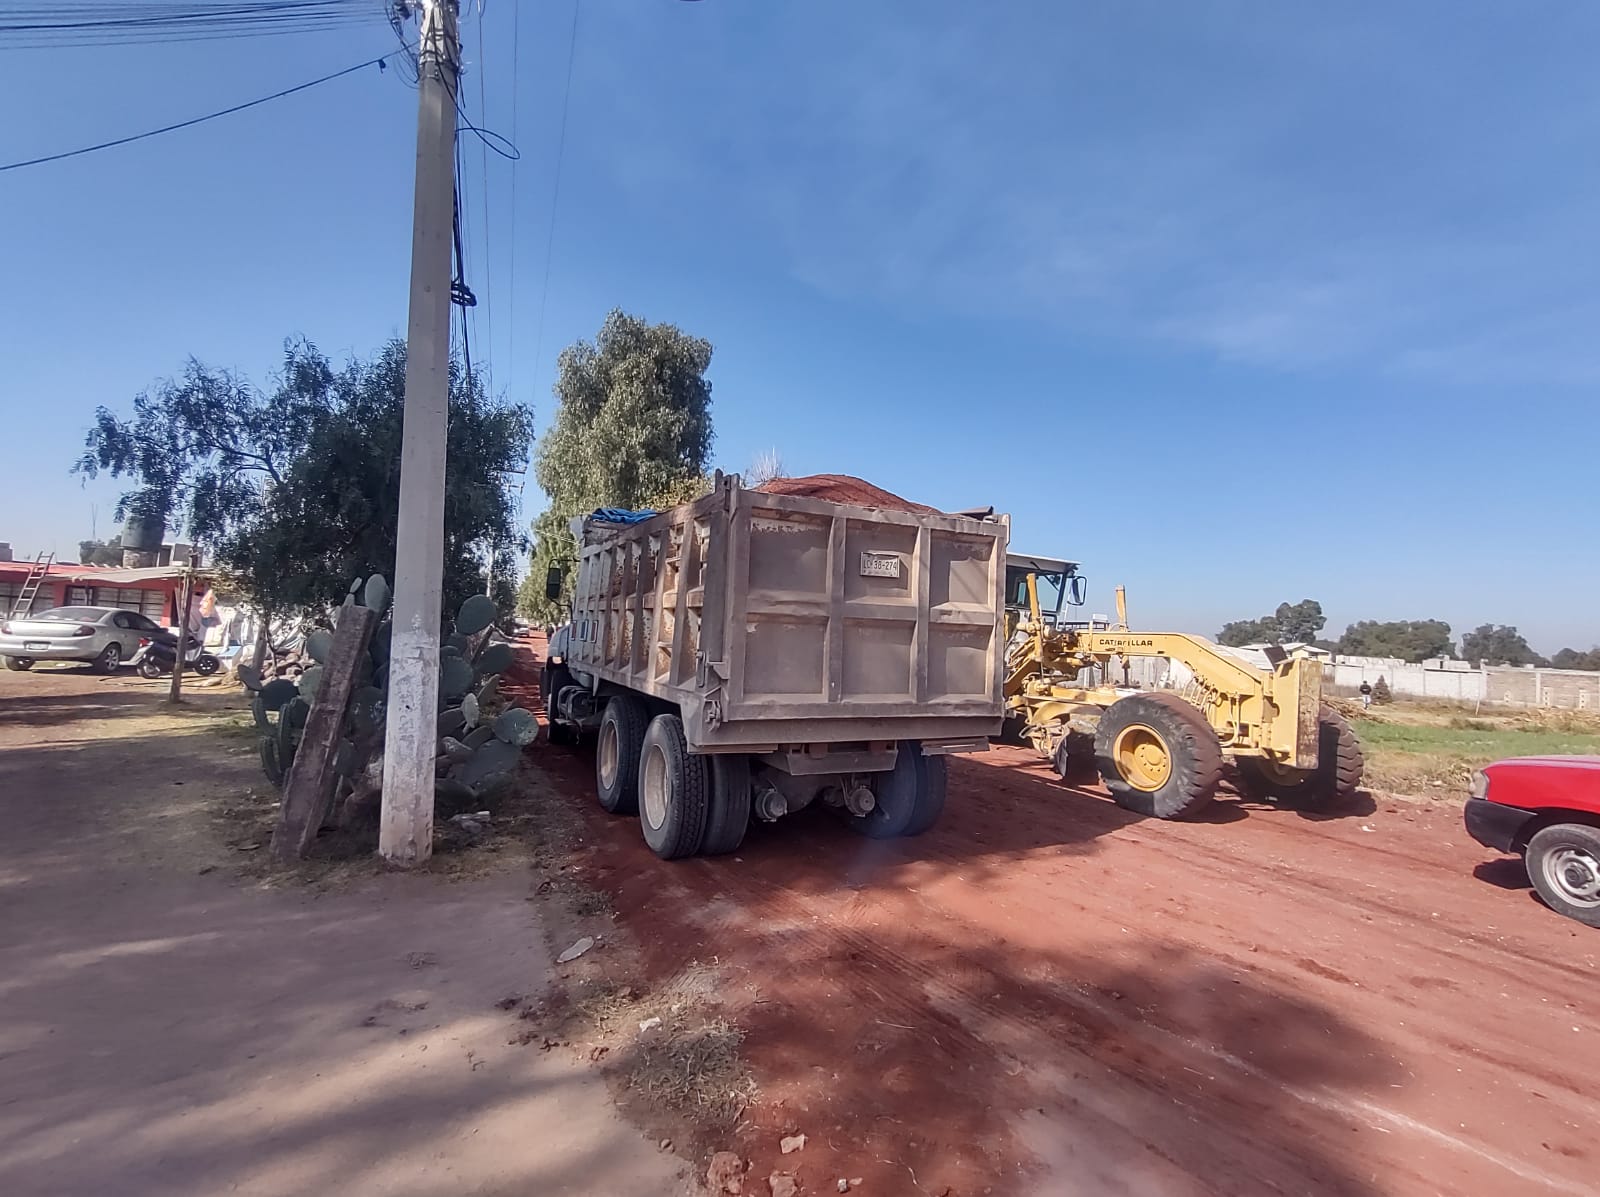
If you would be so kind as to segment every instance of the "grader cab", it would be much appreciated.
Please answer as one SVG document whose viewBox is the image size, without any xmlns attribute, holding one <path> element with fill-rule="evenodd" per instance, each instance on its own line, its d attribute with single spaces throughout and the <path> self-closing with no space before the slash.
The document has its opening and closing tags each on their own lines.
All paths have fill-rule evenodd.
<svg viewBox="0 0 1600 1197">
<path fill-rule="evenodd" d="M 1117 619 L 1067 620 L 1065 607 L 1082 605 L 1086 585 L 1074 562 L 1011 553 L 1007 571 L 1007 657 L 1004 687 L 1008 733 L 1034 746 L 1069 780 L 1096 770 L 1119 806 L 1161 818 L 1191 817 L 1211 801 L 1223 777 L 1225 755 L 1232 758 L 1240 787 L 1248 796 L 1308 807 L 1321 807 L 1357 789 L 1364 768 L 1359 742 L 1349 724 L 1321 700 L 1321 662 L 1274 647 L 1265 651 L 1265 666 L 1195 635 L 1130 630 L 1123 593 L 1117 589 Z M 1160 686 L 1136 686 L 1129 677 L 1134 658 L 1159 658 L 1169 662 Z"/>
</svg>

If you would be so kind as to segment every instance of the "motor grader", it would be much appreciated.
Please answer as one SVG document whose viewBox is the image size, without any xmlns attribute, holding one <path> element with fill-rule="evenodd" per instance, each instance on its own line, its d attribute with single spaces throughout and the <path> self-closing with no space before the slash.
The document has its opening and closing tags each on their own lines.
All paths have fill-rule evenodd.
<svg viewBox="0 0 1600 1197">
<path fill-rule="evenodd" d="M 1069 560 L 1007 555 L 1005 703 L 1007 736 L 1032 745 L 1068 780 L 1083 779 L 1097 771 L 1115 802 L 1128 809 L 1167 820 L 1193 816 L 1211 801 L 1223 776 L 1225 757 L 1232 757 L 1240 788 L 1248 796 L 1309 809 L 1321 808 L 1358 788 L 1364 767 L 1360 744 L 1348 722 L 1322 701 L 1322 664 L 1275 647 L 1266 650 L 1266 669 L 1201 637 L 1181 633 L 1132 631 L 1127 624 L 1124 591 L 1118 587 L 1116 620 L 1068 621 L 1062 608 L 1083 603 L 1084 579 Z M 1167 688 L 1141 688 L 1130 683 L 1130 660 L 1143 657 L 1168 660 Z"/>
</svg>

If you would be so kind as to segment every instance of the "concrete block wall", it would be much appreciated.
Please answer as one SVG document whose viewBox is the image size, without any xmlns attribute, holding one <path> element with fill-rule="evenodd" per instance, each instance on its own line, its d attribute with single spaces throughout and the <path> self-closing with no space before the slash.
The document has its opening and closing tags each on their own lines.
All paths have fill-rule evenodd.
<svg viewBox="0 0 1600 1197">
<path fill-rule="evenodd" d="M 1502 668 L 1491 667 L 1485 670 L 1487 700 L 1499 704 L 1558 709 L 1600 711 L 1600 673 L 1569 670 Z"/>
<path fill-rule="evenodd" d="M 1338 693 L 1354 694 L 1363 681 L 1373 684 L 1384 677 L 1394 695 L 1474 704 L 1483 703 L 1539 708 L 1600 711 L 1600 673 L 1584 671 L 1498 667 L 1473 668 L 1465 662 L 1444 660 L 1413 663 L 1387 658 L 1337 656 L 1324 667 L 1324 685 Z M 1148 689 L 1182 688 L 1193 679 L 1188 670 L 1159 658 L 1131 658 L 1128 679 L 1137 687 Z M 1117 672 L 1110 680 L 1119 685 L 1122 676 Z"/>
</svg>

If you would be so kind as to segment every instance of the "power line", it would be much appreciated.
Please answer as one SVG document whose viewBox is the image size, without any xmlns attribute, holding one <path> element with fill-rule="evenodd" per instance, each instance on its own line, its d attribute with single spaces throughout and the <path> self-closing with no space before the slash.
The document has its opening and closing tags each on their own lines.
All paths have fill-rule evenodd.
<svg viewBox="0 0 1600 1197">
<path fill-rule="evenodd" d="M 482 188 L 484 254 L 485 273 L 484 280 L 486 296 L 484 319 L 488 330 L 488 345 L 487 360 L 491 370 L 495 343 L 493 331 L 493 281 L 492 214 L 488 167 L 488 139 L 479 136 L 480 177 Z M 481 3 L 476 23 L 478 58 L 479 120 L 488 125 L 486 97 L 486 55 L 484 47 L 484 28 L 483 9 Z"/>
<path fill-rule="evenodd" d="M 517 188 L 518 173 L 517 164 L 513 161 L 511 167 L 510 241 L 508 269 L 510 278 L 508 308 L 508 321 L 510 330 L 508 364 L 508 389 L 515 398 L 516 366 L 516 301 L 517 283 L 516 258 L 518 223 Z M 518 136 L 520 62 L 520 4 L 513 3 L 513 64 L 511 140 L 514 146 Z"/>
<path fill-rule="evenodd" d="M 374 65 L 383 69 L 387 60 L 403 52 L 396 50 L 378 58 L 370 59 L 335 72 L 259 98 L 187 120 L 136 134 L 50 155 L 0 165 L 0 172 L 49 163 L 124 145 L 197 125 L 251 108 L 312 88 Z"/>
<path fill-rule="evenodd" d="M 573 0 L 573 15 L 570 29 L 568 58 L 562 105 L 545 255 L 545 265 L 536 330 L 534 367 L 536 376 L 541 361 L 543 329 L 548 295 L 556 220 L 559 199 L 570 96 L 581 0 Z"/>
<path fill-rule="evenodd" d="M 236 0 L 230 3 L 165 2 L 85 3 L 62 0 L 50 7 L 12 8 L 0 15 L 0 48 L 23 49 L 63 46 L 95 46 L 218 39 L 232 37 L 301 33 L 363 23 L 371 18 L 371 0 Z"/>
</svg>

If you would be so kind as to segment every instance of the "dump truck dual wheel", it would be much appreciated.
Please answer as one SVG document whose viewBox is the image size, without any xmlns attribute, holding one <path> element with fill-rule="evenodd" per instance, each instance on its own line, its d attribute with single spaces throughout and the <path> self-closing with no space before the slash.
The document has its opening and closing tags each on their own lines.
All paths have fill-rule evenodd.
<svg viewBox="0 0 1600 1197">
<path fill-rule="evenodd" d="M 749 756 L 742 754 L 716 754 L 706 758 L 710 761 L 711 784 L 705 834 L 700 850 L 703 855 L 720 855 L 736 851 L 742 843 L 750 821 L 752 790 Z"/>
<path fill-rule="evenodd" d="M 1219 739 L 1199 711 L 1173 694 L 1140 694 L 1118 700 L 1101 717 L 1095 735 L 1095 757 L 1102 778 L 1114 801 L 1127 809 L 1167 820 L 1192 816 L 1211 801 L 1221 778 L 1223 761 Z"/>
<path fill-rule="evenodd" d="M 1331 708 L 1324 705 L 1319 713 L 1318 764 L 1314 770 L 1305 771 L 1284 767 L 1260 758 L 1238 757 L 1235 762 L 1241 788 L 1249 797 L 1272 800 L 1301 809 L 1312 810 L 1324 808 L 1354 793 L 1361 783 L 1364 770 L 1364 758 L 1358 737 L 1348 721 Z"/>
<path fill-rule="evenodd" d="M 850 827 L 861 834 L 878 839 L 919 835 L 931 828 L 942 814 L 947 794 L 947 759 L 943 756 L 925 757 L 919 741 L 902 741 L 898 746 L 897 761 L 891 770 L 873 774 L 871 786 L 875 801 L 873 809 L 864 816 L 846 816 Z"/>
<path fill-rule="evenodd" d="M 638 809 L 638 774 L 646 732 L 650 722 L 648 710 L 642 700 L 629 695 L 617 695 L 610 699 L 603 714 L 596 745 L 596 785 L 598 802 L 606 811 L 617 814 L 632 814 Z"/>
<path fill-rule="evenodd" d="M 655 716 L 646 732 L 638 765 L 638 806 L 643 835 L 650 848 L 661 858 L 670 860 L 698 854 L 705 838 L 712 785 L 712 758 L 689 752 L 681 719 L 673 713 Z"/>
</svg>

